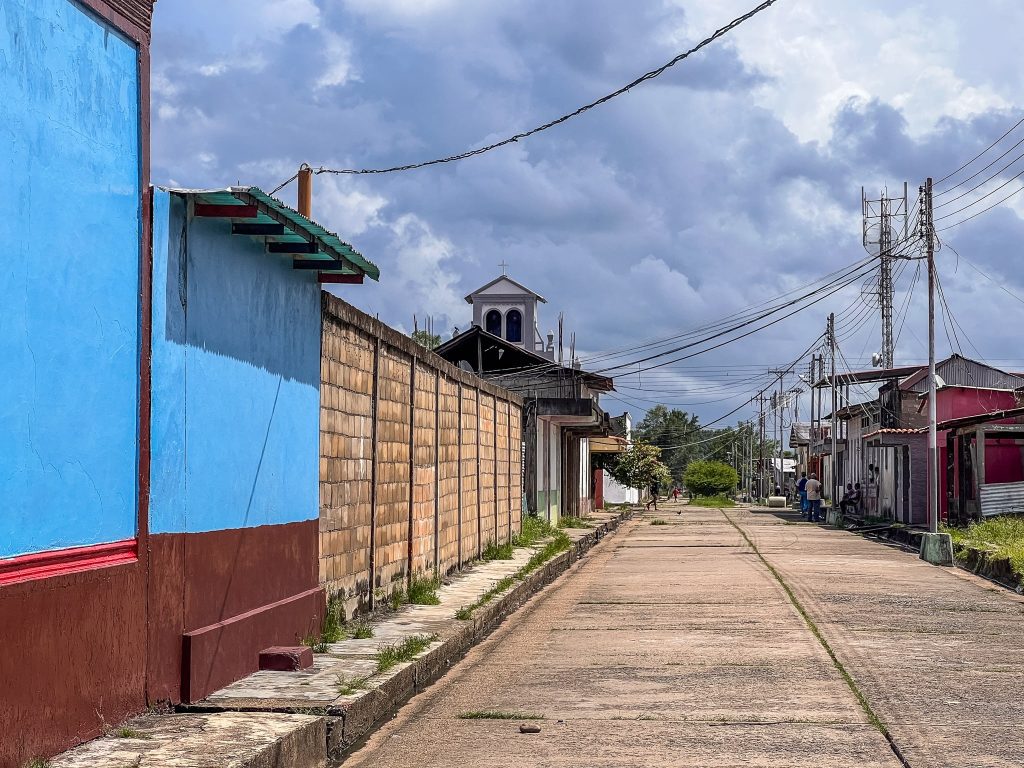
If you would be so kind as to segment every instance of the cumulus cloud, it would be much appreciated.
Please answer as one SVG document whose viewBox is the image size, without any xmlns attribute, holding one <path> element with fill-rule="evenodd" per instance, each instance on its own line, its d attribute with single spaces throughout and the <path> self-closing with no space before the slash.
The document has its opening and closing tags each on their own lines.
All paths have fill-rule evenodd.
<svg viewBox="0 0 1024 768">
<path fill-rule="evenodd" d="M 395 325 L 409 327 L 413 313 L 464 328 L 471 311 L 460 297 L 494 277 L 506 261 L 513 277 L 546 296 L 539 326 L 551 328 L 562 310 L 585 355 L 668 337 L 788 291 L 865 256 L 860 240 L 860 187 L 874 191 L 945 174 L 979 151 L 1016 121 L 1023 74 L 1012 55 L 1024 8 L 1004 0 L 988 0 L 985 13 L 950 0 L 903 4 L 869 0 L 859 4 L 782 3 L 658 79 L 565 125 L 479 158 L 395 175 L 315 178 L 315 216 L 381 267 L 381 283 L 339 288 L 347 300 Z M 178 179 L 189 186 L 219 186 L 239 180 L 272 188 L 304 162 L 333 167 L 376 167 L 417 161 L 461 151 L 546 121 L 649 70 L 745 9 L 746 0 L 705 2 L 525 1 L 511 4 L 394 0 L 292 0 L 218 4 L 198 24 L 198 0 L 158 4 L 154 40 L 154 180 Z M 1000 359 L 1017 343 L 1003 314 L 1024 307 L 955 259 L 954 249 L 1024 296 L 1015 268 L 1024 236 L 1022 198 L 945 234 L 940 264 L 952 310 L 984 353 Z M 825 314 L 834 309 L 843 318 L 844 354 L 856 364 L 878 348 L 872 312 L 862 312 L 856 283 L 806 312 L 706 358 L 715 365 L 772 366 L 794 358 L 823 330 Z M 908 307 L 897 356 L 918 361 L 925 306 L 920 279 Z M 707 378 L 682 365 L 662 372 L 678 402 L 709 402 Z M 714 419 L 743 400 L 739 399 L 694 407 Z M 902 271 L 896 303 L 902 304 L 916 265 Z M 991 11 L 1005 21 L 994 28 L 978 19 Z"/>
</svg>

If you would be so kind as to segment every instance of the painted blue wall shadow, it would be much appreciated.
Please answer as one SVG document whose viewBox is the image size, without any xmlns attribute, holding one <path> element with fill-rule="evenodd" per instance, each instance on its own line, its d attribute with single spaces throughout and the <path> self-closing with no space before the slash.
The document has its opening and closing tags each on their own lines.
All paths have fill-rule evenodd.
<svg viewBox="0 0 1024 768">
<path fill-rule="evenodd" d="M 310 520 L 318 517 L 319 469 L 320 292 L 315 275 L 292 269 L 289 258 L 267 254 L 261 239 L 232 235 L 229 221 L 188 217 L 185 197 L 157 189 L 154 203 L 153 481 L 151 503 L 151 529 L 154 533 L 211 531 Z"/>
</svg>

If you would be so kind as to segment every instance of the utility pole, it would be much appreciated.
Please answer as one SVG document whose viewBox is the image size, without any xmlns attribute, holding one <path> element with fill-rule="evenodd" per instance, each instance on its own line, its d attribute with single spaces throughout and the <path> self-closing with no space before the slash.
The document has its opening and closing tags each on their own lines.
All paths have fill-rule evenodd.
<svg viewBox="0 0 1024 768">
<path fill-rule="evenodd" d="M 928 523 L 930 533 L 938 533 L 938 463 L 936 397 L 935 330 L 935 278 L 932 181 L 929 176 L 922 190 L 923 197 L 921 207 L 922 235 L 925 239 L 928 276 L 928 345 L 929 363 L 928 386 L 928 417 L 929 421 L 928 444 L 928 490 L 929 508 Z"/>
<path fill-rule="evenodd" d="M 761 498 L 765 497 L 763 483 L 765 467 L 764 460 L 765 426 L 766 428 L 765 420 L 764 407 L 766 400 L 763 391 L 758 395 L 759 411 L 759 428 L 758 451 L 758 481 L 757 485 L 758 497 Z"/>
<path fill-rule="evenodd" d="M 832 456 L 831 467 L 832 492 L 831 503 L 834 510 L 839 498 L 838 480 L 837 441 L 837 414 L 836 357 L 835 314 L 830 313 L 828 321 L 828 335 L 831 353 L 831 374 L 830 378 L 832 406 L 831 421 L 831 440 Z"/>
<path fill-rule="evenodd" d="M 783 410 L 784 404 L 783 379 L 787 371 L 784 369 L 769 369 L 769 373 L 778 376 L 779 380 L 779 390 L 777 394 L 773 394 L 773 399 L 775 402 L 775 410 L 778 441 L 778 465 L 779 479 L 778 484 L 781 490 L 784 484 L 783 441 L 782 437 L 783 427 Z"/>
</svg>

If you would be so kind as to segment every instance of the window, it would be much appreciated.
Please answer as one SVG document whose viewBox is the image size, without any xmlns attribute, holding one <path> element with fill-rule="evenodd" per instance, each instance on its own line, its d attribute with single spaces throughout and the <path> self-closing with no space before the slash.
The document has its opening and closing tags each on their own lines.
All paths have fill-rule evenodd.
<svg viewBox="0 0 1024 768">
<path fill-rule="evenodd" d="M 508 311 L 505 318 L 506 332 L 505 338 L 511 342 L 522 342 L 522 316 L 519 310 L 513 309 Z"/>
<path fill-rule="evenodd" d="M 485 331 L 496 336 L 501 336 L 502 318 L 501 313 L 497 310 L 491 310 L 486 313 L 485 320 Z"/>
</svg>

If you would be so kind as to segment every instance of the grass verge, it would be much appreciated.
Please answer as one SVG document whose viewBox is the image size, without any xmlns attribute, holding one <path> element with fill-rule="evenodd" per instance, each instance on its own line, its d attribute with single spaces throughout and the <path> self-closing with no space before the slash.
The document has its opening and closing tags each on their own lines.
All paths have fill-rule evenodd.
<svg viewBox="0 0 1024 768">
<path fill-rule="evenodd" d="M 711 508 L 730 508 L 736 506 L 735 502 L 731 499 L 723 496 L 696 496 L 690 501 L 690 505 Z"/>
<path fill-rule="evenodd" d="M 386 644 L 379 647 L 376 654 L 377 667 L 376 673 L 382 673 L 391 669 L 397 665 L 411 660 L 437 639 L 437 635 L 412 635 L 395 644 Z"/>
<path fill-rule="evenodd" d="M 990 561 L 1007 560 L 1011 570 L 1020 579 L 1024 579 L 1024 517 L 1016 516 L 1001 516 L 970 524 L 965 528 L 943 527 L 944 532 L 949 533 L 955 546 L 967 549 L 973 549 L 986 554 Z"/>
<path fill-rule="evenodd" d="M 458 715 L 458 719 L 502 720 L 543 720 L 545 715 L 536 713 L 508 711 L 493 711 L 483 710 L 481 711 L 473 711 L 463 712 Z"/>
</svg>

